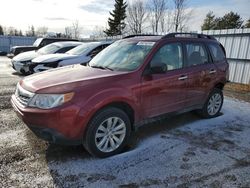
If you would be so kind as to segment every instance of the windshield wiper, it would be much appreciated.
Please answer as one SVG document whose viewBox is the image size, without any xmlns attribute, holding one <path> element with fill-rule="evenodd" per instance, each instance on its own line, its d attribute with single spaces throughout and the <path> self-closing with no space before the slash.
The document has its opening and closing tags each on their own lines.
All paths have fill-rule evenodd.
<svg viewBox="0 0 250 188">
<path fill-rule="evenodd" d="M 105 70 L 109 70 L 113 71 L 113 69 L 108 67 L 101 66 L 95 65 L 89 67 L 96 68 L 97 68 Z"/>
</svg>

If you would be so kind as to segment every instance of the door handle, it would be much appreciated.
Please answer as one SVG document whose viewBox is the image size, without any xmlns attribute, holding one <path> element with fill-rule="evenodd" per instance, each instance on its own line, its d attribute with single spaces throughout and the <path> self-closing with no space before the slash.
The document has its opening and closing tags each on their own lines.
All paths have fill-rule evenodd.
<svg viewBox="0 0 250 188">
<path fill-rule="evenodd" d="M 180 77 L 179 76 L 178 80 L 185 80 L 189 77 L 184 75 Z"/>
<path fill-rule="evenodd" d="M 212 69 L 209 71 L 209 74 L 213 74 L 216 73 L 216 70 Z"/>
</svg>

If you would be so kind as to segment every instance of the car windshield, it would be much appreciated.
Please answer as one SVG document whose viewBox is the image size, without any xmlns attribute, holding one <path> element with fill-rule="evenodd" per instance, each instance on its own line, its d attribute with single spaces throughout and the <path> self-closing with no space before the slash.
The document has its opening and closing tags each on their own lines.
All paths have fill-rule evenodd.
<svg viewBox="0 0 250 188">
<path fill-rule="evenodd" d="M 38 53 L 43 54 L 52 54 L 56 52 L 60 49 L 60 46 L 59 46 L 55 44 L 51 44 L 47 45 L 43 47 L 38 50 Z"/>
<path fill-rule="evenodd" d="M 38 38 L 38 40 L 37 38 L 33 44 L 34 47 L 38 47 L 41 42 L 43 39 L 44 38 Z"/>
<path fill-rule="evenodd" d="M 88 51 L 98 45 L 95 43 L 86 43 L 81 45 L 80 45 L 66 52 L 67 54 L 74 55 L 81 55 L 87 53 Z"/>
<path fill-rule="evenodd" d="M 101 68 L 106 69 L 120 71 L 132 71 L 138 68 L 143 62 L 146 56 L 152 48 L 155 42 L 147 42 L 143 41 L 139 42 L 117 41 L 105 49 L 96 56 L 90 61 L 89 66 L 97 68 Z"/>
</svg>

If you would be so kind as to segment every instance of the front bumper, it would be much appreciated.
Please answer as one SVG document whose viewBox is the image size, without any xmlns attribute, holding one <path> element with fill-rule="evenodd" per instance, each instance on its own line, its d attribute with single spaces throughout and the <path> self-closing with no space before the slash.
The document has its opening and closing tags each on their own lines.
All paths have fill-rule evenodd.
<svg viewBox="0 0 250 188">
<path fill-rule="evenodd" d="M 66 138 L 66 137 L 55 130 L 50 128 L 43 128 L 31 125 L 32 126 L 28 126 L 31 131 L 38 137 L 51 143 L 53 143 L 65 145 L 80 145 L 81 143 L 81 139 L 74 139 L 74 140 Z"/>
<path fill-rule="evenodd" d="M 16 99 L 15 95 L 12 95 L 11 99 L 11 103 L 18 117 L 23 120 L 23 121 L 28 127 L 31 130 L 40 138 L 47 141 L 54 143 L 69 145 L 81 144 L 83 125 L 77 122 L 78 119 L 79 107 L 75 105 L 71 104 L 64 107 L 47 110 L 40 109 L 27 107 L 22 106 Z"/>
<path fill-rule="evenodd" d="M 28 65 L 23 64 L 19 62 L 16 62 L 12 61 L 11 64 L 12 62 L 12 66 L 14 70 L 15 70 L 19 73 L 20 73 L 24 74 L 29 72 L 29 68 Z"/>
</svg>

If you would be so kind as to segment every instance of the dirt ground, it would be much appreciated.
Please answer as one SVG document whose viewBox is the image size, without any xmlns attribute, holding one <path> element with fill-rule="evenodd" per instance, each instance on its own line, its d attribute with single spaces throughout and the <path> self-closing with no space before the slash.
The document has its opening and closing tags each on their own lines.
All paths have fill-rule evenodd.
<svg viewBox="0 0 250 188">
<path fill-rule="evenodd" d="M 237 91 L 231 92 L 230 88 L 225 91 L 226 95 L 221 115 L 213 119 L 202 119 L 194 113 L 187 113 L 146 125 L 142 127 L 134 134 L 130 145 L 121 154 L 105 159 L 92 158 L 81 146 L 70 147 L 50 144 L 37 138 L 17 117 L 10 104 L 10 97 L 14 92 L 16 84 L 22 77 L 11 68 L 8 58 L 0 57 L 0 187 L 126 187 L 130 188 L 145 187 L 209 187 L 214 188 L 225 187 L 232 188 L 237 187 L 246 188 L 250 186 L 250 105 L 248 97 L 242 97 Z M 248 96 L 248 92 L 242 96 Z"/>
</svg>

